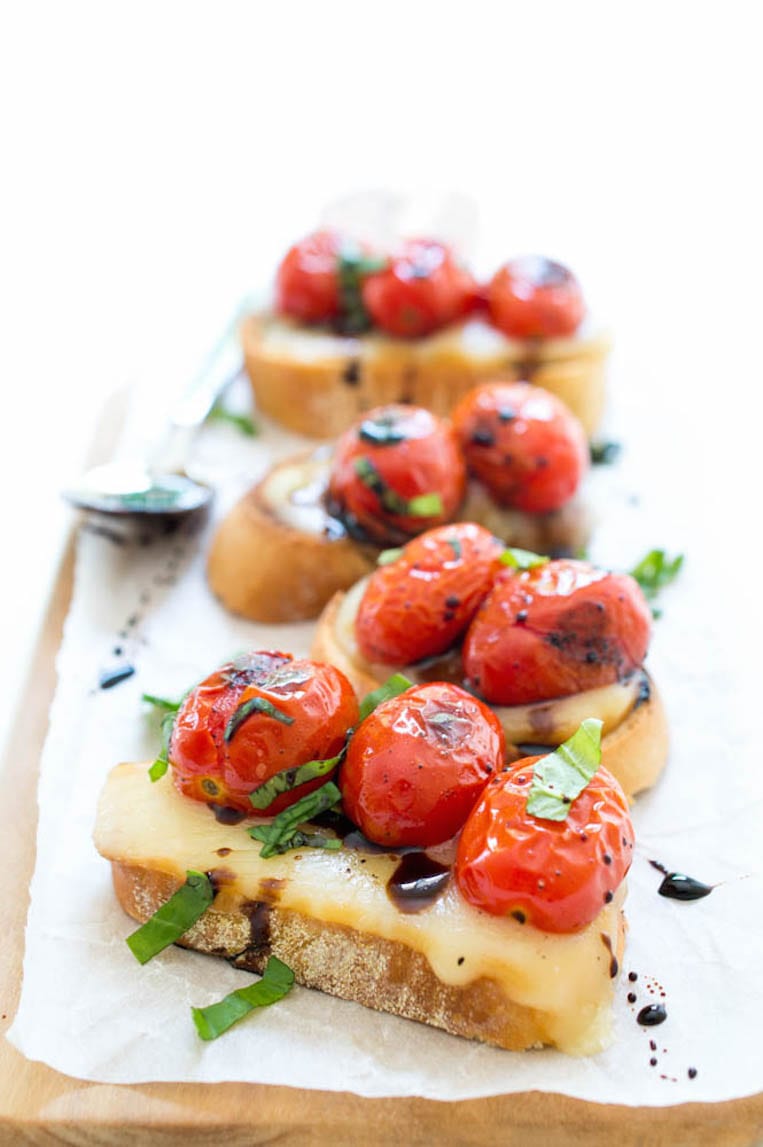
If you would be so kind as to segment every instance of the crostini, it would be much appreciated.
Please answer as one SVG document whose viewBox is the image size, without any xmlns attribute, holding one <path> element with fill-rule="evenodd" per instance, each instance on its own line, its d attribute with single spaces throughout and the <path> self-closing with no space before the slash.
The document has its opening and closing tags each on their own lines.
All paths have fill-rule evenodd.
<svg viewBox="0 0 763 1147">
<path fill-rule="evenodd" d="M 624 880 L 632 858 L 633 832 L 623 791 L 600 764 L 599 721 L 585 721 L 560 754 L 531 757 L 506 768 L 503 728 L 489 708 L 454 684 L 392 682 L 359 705 L 350 686 L 334 668 L 269 652 L 251 654 L 213 674 L 185 698 L 174 718 L 166 759 L 172 780 L 139 764 L 121 764 L 111 772 L 100 799 L 95 838 L 99 852 L 110 861 L 118 903 L 142 925 L 127 941 L 141 964 L 172 942 L 227 958 L 240 968 L 266 973 L 261 984 L 238 990 L 211 1007 L 192 1009 L 199 1036 L 213 1039 L 255 1006 L 275 1002 L 295 981 L 348 1000 L 512 1050 L 551 1044 L 576 1055 L 598 1052 L 610 1039 L 610 1011 L 624 940 Z"/>
<path fill-rule="evenodd" d="M 580 552 L 588 541 L 591 517 L 580 489 L 588 464 L 588 446 L 580 423 L 555 396 L 529 383 L 486 383 L 467 394 L 454 412 L 452 424 L 420 407 L 395 404 L 370 410 L 341 436 L 333 451 L 324 448 L 280 462 L 234 506 L 215 532 L 208 557 L 208 580 L 213 591 L 229 610 L 253 620 L 273 623 L 315 618 L 336 591 L 346 589 L 374 568 L 382 550 L 397 547 L 427 529 L 457 518 L 480 522 L 509 545 L 555 555 Z"/>
<path fill-rule="evenodd" d="M 291 429 L 313 437 L 335 437 L 369 408 L 396 402 L 414 403 L 445 416 L 472 386 L 487 379 L 530 380 L 558 395 L 577 416 L 590 437 L 598 429 L 604 405 L 605 363 L 611 345 L 607 333 L 594 325 L 587 312 L 577 280 L 565 266 L 537 255 L 513 259 L 498 270 L 489 283 L 480 287 L 445 244 L 429 239 L 410 239 L 391 252 L 375 252 L 332 230 L 313 232 L 289 250 L 278 269 L 273 309 L 249 316 L 241 328 L 245 364 L 259 410 Z"/>
<path fill-rule="evenodd" d="M 667 719 L 655 684 L 643 667 L 651 630 L 651 614 L 640 587 L 630 575 L 610 573 L 579 560 L 555 560 L 504 549 L 494 536 L 476 523 L 456 523 L 431 530 L 409 543 L 396 558 L 329 602 L 318 623 L 311 654 L 340 668 L 361 696 L 398 670 L 414 680 L 447 679 L 463 684 L 495 708 L 515 757 L 537 746 L 558 746 L 586 716 L 603 720 L 603 760 L 629 796 L 651 786 L 665 767 L 668 747 Z"/>
</svg>

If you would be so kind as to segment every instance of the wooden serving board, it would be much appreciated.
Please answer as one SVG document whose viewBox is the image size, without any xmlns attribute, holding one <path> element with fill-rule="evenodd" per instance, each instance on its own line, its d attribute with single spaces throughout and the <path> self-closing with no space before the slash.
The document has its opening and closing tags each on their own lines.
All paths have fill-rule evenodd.
<svg viewBox="0 0 763 1147">
<path fill-rule="evenodd" d="M 353 1145 L 359 1143 L 407 1145 L 500 1143 L 504 1147 L 553 1147 L 584 1143 L 593 1147 L 660 1147 L 679 1144 L 748 1147 L 763 1141 L 763 1094 L 741 1100 L 711 1104 L 695 1103 L 663 1108 L 635 1108 L 591 1103 L 534 1091 L 449 1104 L 418 1099 L 365 1099 L 349 1093 L 319 1092 L 249 1084 L 184 1084 L 102 1085 L 73 1079 L 23 1057 L 3 1038 L 18 1006 L 29 883 L 34 869 L 38 764 L 47 729 L 48 714 L 56 683 L 55 660 L 72 591 L 75 533 L 71 533 L 41 629 L 2 768 L 3 828 L 0 838 L 3 936 L 0 954 L 0 1147 L 65 1144 L 75 1147 L 122 1147 L 126 1145 L 208 1145 L 231 1147 L 265 1143 Z M 55 976 L 55 955 L 50 953 L 50 975 Z"/>
</svg>

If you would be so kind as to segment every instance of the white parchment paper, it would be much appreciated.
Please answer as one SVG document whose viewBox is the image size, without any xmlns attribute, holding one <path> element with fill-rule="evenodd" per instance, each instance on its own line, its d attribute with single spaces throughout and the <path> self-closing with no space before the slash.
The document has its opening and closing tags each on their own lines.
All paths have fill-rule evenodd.
<svg viewBox="0 0 763 1147">
<path fill-rule="evenodd" d="M 625 569 L 656 544 L 687 552 L 686 567 L 678 583 L 664 594 L 648 663 L 666 700 L 674 735 L 671 760 L 664 778 L 634 809 L 638 846 L 629 882 L 627 950 L 616 999 L 614 1044 L 603 1055 L 578 1060 L 553 1051 L 506 1053 L 300 988 L 276 1006 L 256 1013 L 216 1042 L 201 1043 L 190 1021 L 189 1006 L 209 1003 L 251 978 L 218 960 L 172 948 L 141 969 L 123 942 L 133 926 L 113 900 L 108 867 L 91 845 L 96 800 L 107 772 L 117 761 L 151 759 L 158 743 L 157 725 L 139 702 L 143 689 L 173 696 L 245 646 L 308 651 L 311 626 L 262 627 L 230 618 L 210 595 L 204 582 L 204 554 L 213 522 L 200 535 L 185 531 L 121 544 L 88 530 L 80 534 L 74 595 L 58 663 L 59 683 L 41 769 L 38 857 L 32 888 L 20 1008 L 8 1037 L 25 1054 L 75 1077 L 106 1082 L 240 1080 L 381 1096 L 417 1095 L 448 1100 L 538 1088 L 596 1101 L 640 1105 L 722 1100 L 754 1093 L 761 1085 L 760 1033 L 763 1028 L 763 950 L 761 860 L 763 801 L 759 740 L 755 739 L 754 655 L 741 657 L 749 638 L 744 568 L 728 558 L 717 531 L 728 528 L 729 503 L 720 499 L 689 427 L 677 441 L 669 422 L 655 420 L 653 405 L 634 389 L 616 403 L 613 422 L 627 447 L 618 465 L 599 468 L 589 484 L 601 518 L 592 554 L 607 564 Z M 212 426 L 197 441 L 196 463 L 219 488 L 217 518 L 273 459 L 303 444 L 271 427 L 252 441 L 223 426 Z M 660 875 L 648 863 L 651 858 L 718 886 L 707 899 L 683 905 L 657 896 Z M 109 690 L 98 689 L 99 672 L 126 659 L 136 664 L 136 675 Z M 658 999 L 667 1005 L 668 1021 L 651 1031 L 636 1025 L 637 1009 Z M 130 439 L 143 433 L 139 405 Z"/>
</svg>

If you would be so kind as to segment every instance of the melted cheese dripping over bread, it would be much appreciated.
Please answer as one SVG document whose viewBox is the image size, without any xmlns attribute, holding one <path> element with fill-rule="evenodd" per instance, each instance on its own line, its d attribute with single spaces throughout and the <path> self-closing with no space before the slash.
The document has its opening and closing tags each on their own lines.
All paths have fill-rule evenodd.
<svg viewBox="0 0 763 1147">
<path fill-rule="evenodd" d="M 549 934 L 509 918 L 496 918 L 466 904 L 452 879 L 444 893 L 430 907 L 416 914 L 402 914 L 386 893 L 386 885 L 398 862 L 398 855 L 361 853 L 344 848 L 338 851 L 302 849 L 262 861 L 259 845 L 248 836 L 246 824 L 220 825 L 207 807 L 179 795 L 169 776 L 154 785 L 149 782 L 146 764 L 121 764 L 111 772 L 100 800 L 95 836 L 97 850 L 110 860 L 167 873 L 182 882 L 188 869 L 225 872 L 225 879 L 210 912 L 235 912 L 244 901 L 273 900 L 273 881 L 279 882 L 276 907 L 401 943 L 423 954 L 441 982 L 460 986 L 484 976 L 498 983 L 508 998 L 540 1012 L 545 1040 L 572 1054 L 591 1054 L 608 1043 L 614 983 L 608 942 L 616 949 L 625 885 L 588 928 L 570 935 Z"/>
</svg>

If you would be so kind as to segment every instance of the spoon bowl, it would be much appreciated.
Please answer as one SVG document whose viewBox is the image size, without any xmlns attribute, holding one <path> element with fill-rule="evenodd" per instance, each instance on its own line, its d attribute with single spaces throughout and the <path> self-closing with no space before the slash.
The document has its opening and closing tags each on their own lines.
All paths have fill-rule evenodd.
<svg viewBox="0 0 763 1147">
<path fill-rule="evenodd" d="M 138 461 L 110 462 L 93 468 L 80 477 L 76 484 L 62 492 L 65 499 L 77 508 L 92 512 L 121 515 L 179 516 L 197 511 L 207 505 L 213 497 L 212 489 L 182 473 L 152 472 Z"/>
</svg>

